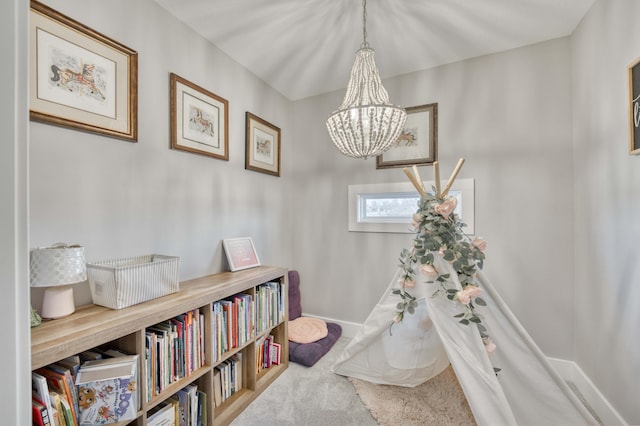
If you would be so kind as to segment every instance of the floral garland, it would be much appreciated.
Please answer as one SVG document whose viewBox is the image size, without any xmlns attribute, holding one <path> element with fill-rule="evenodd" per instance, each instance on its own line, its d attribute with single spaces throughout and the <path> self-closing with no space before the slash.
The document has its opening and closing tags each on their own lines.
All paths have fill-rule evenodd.
<svg viewBox="0 0 640 426">
<path fill-rule="evenodd" d="M 449 300 L 461 304 L 465 311 L 454 316 L 463 325 L 476 324 L 486 350 L 490 355 L 496 348 L 488 333 L 487 329 L 482 323 L 482 317 L 477 311 L 477 306 L 486 306 L 486 302 L 479 296 L 482 292 L 475 280 L 476 272 L 482 269 L 485 257 L 486 241 L 477 238 L 471 241 L 461 229 L 465 226 L 454 213 L 458 201 L 455 197 L 445 198 L 425 193 L 420 200 L 417 212 L 413 216 L 413 226 L 416 232 L 412 250 L 405 249 L 401 252 L 400 259 L 401 275 L 398 281 L 400 287 L 391 291 L 402 299 L 397 305 L 397 310 L 393 319 L 394 323 L 401 323 L 406 313 L 413 314 L 417 305 L 416 298 L 406 290 L 415 286 L 417 271 L 425 277 L 428 283 L 439 282 L 439 287 L 433 296 L 446 296 Z M 453 289 L 449 274 L 441 274 L 434 265 L 435 256 L 440 256 L 451 264 L 463 289 Z"/>
</svg>

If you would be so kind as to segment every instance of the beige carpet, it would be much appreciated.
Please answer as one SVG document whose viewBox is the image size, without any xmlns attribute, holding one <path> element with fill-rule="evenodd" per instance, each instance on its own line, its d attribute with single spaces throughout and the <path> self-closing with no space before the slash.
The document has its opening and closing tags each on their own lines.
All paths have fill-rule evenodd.
<svg viewBox="0 0 640 426">
<path fill-rule="evenodd" d="M 387 385 L 379 385 L 351 378 L 349 379 L 355 388 L 363 403 L 370 411 L 372 415 L 381 426 L 400 425 L 407 426 L 418 425 L 459 426 L 476 425 L 472 414 L 462 390 L 450 365 L 444 372 L 428 381 L 414 388 L 410 388 Z"/>
</svg>

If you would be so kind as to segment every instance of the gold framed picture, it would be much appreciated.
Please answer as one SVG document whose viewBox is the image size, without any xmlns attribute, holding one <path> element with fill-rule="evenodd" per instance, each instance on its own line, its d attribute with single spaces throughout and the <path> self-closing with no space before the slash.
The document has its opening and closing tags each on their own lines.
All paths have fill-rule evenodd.
<svg viewBox="0 0 640 426">
<path fill-rule="evenodd" d="M 228 101 L 221 97 L 171 72 L 170 82 L 171 148 L 209 156 L 228 161 L 229 157 L 228 142 Z"/>
<path fill-rule="evenodd" d="M 30 17 L 29 21 L 30 41 L 29 52 L 31 65 L 29 78 L 30 92 L 29 104 L 31 120 L 90 132 L 136 142 L 137 138 L 137 52 L 78 22 L 36 1 L 32 0 L 30 6 Z"/>
<path fill-rule="evenodd" d="M 280 177 L 280 166 L 281 148 L 280 129 L 272 124 L 246 111 L 246 146 L 245 169 L 256 171 Z"/>
<path fill-rule="evenodd" d="M 381 169 L 388 168 L 405 167 L 409 165 L 420 165 L 431 164 L 437 160 L 437 127 L 438 103 L 433 103 L 424 105 L 406 108 L 407 118 L 403 130 L 398 139 L 388 151 L 376 157 L 376 168 Z"/>
</svg>

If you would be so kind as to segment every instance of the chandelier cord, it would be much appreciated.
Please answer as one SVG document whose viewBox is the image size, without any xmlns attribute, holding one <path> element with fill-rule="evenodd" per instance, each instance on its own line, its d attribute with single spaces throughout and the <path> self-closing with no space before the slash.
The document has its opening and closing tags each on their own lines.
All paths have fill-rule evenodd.
<svg viewBox="0 0 640 426">
<path fill-rule="evenodd" d="M 367 37 L 366 22 L 367 17 L 366 4 L 366 0 L 362 0 L 363 12 L 363 42 L 361 46 L 363 48 L 369 47 L 369 45 L 367 41 Z"/>
</svg>

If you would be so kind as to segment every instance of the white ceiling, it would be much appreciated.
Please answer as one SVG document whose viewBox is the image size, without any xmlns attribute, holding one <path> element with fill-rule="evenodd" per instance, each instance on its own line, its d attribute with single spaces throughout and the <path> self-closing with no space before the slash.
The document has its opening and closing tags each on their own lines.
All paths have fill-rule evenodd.
<svg viewBox="0 0 640 426">
<path fill-rule="evenodd" d="M 363 41 L 361 0 L 155 0 L 164 8 L 289 99 L 296 100 L 346 87 L 356 51 Z M 376 53 L 376 61 L 382 79 L 461 60 L 518 47 L 571 34 L 595 0 L 368 0 L 367 5 L 367 40 Z"/>
</svg>

